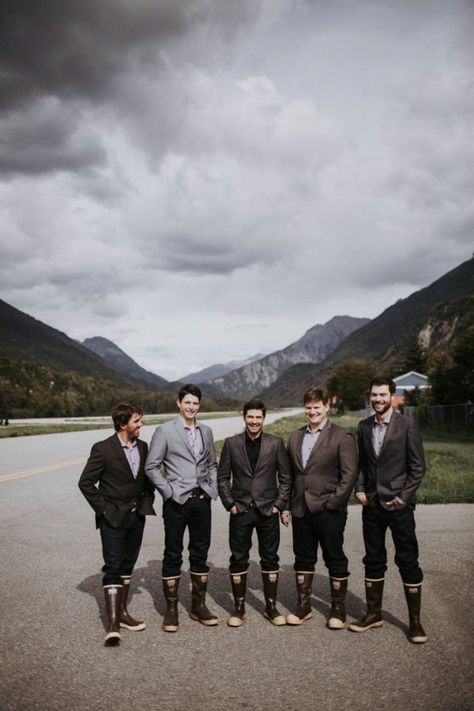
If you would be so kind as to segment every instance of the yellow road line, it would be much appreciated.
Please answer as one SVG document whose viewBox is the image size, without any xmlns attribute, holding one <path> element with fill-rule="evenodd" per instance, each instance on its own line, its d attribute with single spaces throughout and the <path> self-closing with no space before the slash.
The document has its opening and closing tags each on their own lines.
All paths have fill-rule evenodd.
<svg viewBox="0 0 474 711">
<path fill-rule="evenodd" d="M 57 464 L 53 464 L 21 472 L 10 474 L 0 476 L 0 482 L 23 478 L 47 472 L 60 470 L 67 467 L 82 464 L 86 461 L 83 457 L 79 459 L 73 460 Z"/>
</svg>

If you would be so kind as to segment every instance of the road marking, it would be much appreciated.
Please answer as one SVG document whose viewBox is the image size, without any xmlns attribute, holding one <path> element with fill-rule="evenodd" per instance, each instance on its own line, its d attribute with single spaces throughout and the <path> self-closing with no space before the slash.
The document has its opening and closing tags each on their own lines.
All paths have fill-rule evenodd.
<svg viewBox="0 0 474 711">
<path fill-rule="evenodd" d="M 21 472 L 0 476 L 0 482 L 23 478 L 28 477 L 47 472 L 60 470 L 67 467 L 82 464 L 86 461 L 83 457 L 79 459 L 73 460 L 57 464 L 49 465 Z"/>
</svg>

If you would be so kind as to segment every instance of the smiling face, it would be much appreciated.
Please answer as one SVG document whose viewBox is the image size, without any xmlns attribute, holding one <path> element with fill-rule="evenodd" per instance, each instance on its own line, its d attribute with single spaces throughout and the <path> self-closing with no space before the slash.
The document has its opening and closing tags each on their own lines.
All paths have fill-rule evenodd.
<svg viewBox="0 0 474 711">
<path fill-rule="evenodd" d="M 142 416 L 138 413 L 133 413 L 128 421 L 125 425 L 121 425 L 119 433 L 124 442 L 128 442 L 134 439 L 139 437 L 140 433 L 140 429 L 143 425 Z"/>
<path fill-rule="evenodd" d="M 182 400 L 177 399 L 177 404 L 180 416 L 184 419 L 187 425 L 190 426 L 193 424 L 200 407 L 200 402 L 199 398 L 195 396 L 190 394 L 186 394 Z"/>
<path fill-rule="evenodd" d="M 304 404 L 305 415 L 310 427 L 310 429 L 315 430 L 326 420 L 329 409 L 329 403 L 325 404 L 321 401 L 311 401 Z"/>
<path fill-rule="evenodd" d="M 249 409 L 244 416 L 244 419 L 247 433 L 252 439 L 256 439 L 262 431 L 265 417 L 262 410 L 258 409 Z"/>
<path fill-rule="evenodd" d="M 372 408 L 381 420 L 391 407 L 392 403 L 392 396 L 388 385 L 373 385 L 370 394 L 370 403 Z"/>
</svg>

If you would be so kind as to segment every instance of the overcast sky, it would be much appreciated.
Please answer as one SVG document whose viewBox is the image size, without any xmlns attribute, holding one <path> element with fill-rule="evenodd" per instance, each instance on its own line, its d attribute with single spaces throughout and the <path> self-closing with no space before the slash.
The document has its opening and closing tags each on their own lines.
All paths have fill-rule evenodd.
<svg viewBox="0 0 474 711">
<path fill-rule="evenodd" d="M 171 379 L 208 365 L 285 347 L 313 325 L 339 314 L 374 317 L 397 299 L 419 289 L 472 255 L 474 214 L 474 2 L 466 0 L 61 0 L 3 0 L 0 12 L 0 209 L 1 231 L 0 298 L 77 339 L 100 335 L 111 339 L 145 367 Z"/>
</svg>

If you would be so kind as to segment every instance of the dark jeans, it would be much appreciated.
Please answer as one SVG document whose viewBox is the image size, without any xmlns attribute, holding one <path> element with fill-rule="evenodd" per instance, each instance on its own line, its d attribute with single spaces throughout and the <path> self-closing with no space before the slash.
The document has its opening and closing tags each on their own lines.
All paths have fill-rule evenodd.
<svg viewBox="0 0 474 711">
<path fill-rule="evenodd" d="M 242 513 L 230 515 L 229 530 L 229 543 L 231 552 L 230 563 L 230 573 L 233 574 L 245 572 L 248 567 L 250 551 L 252 546 L 252 535 L 255 528 L 257 532 L 260 563 L 262 571 L 279 571 L 279 558 L 277 553 L 280 540 L 279 513 L 265 516 L 256 508 L 249 508 Z"/>
<path fill-rule="evenodd" d="M 210 544 L 211 526 L 211 501 L 206 498 L 193 497 L 188 499 L 183 505 L 168 500 L 163 503 L 163 514 L 165 533 L 165 548 L 163 557 L 162 572 L 163 577 L 180 576 L 182 563 L 183 540 L 186 527 L 188 527 L 189 539 L 188 549 L 189 553 L 190 571 L 197 573 L 207 573 L 209 569 L 207 562 L 207 557 Z"/>
<path fill-rule="evenodd" d="M 322 510 L 316 513 L 312 513 L 307 509 L 303 517 L 292 517 L 293 541 L 293 548 L 295 556 L 294 570 L 301 572 L 313 572 L 317 561 L 317 549 L 319 544 L 321 548 L 324 561 L 331 577 L 344 578 L 348 576 L 348 560 L 343 551 L 344 532 L 347 516 L 347 511 L 330 511 Z"/>
<path fill-rule="evenodd" d="M 119 528 L 112 528 L 102 516 L 100 524 L 100 531 L 104 563 L 102 570 L 104 574 L 103 585 L 121 584 L 121 576 L 127 576 L 132 574 L 136 562 L 140 551 L 146 517 L 136 512 L 131 512 L 126 524 Z"/>
<path fill-rule="evenodd" d="M 423 579 L 423 574 L 418 562 L 418 545 L 415 530 L 414 505 L 409 505 L 399 510 L 387 511 L 380 504 L 376 498 L 373 503 L 363 507 L 362 517 L 363 521 L 363 534 L 366 554 L 363 559 L 366 578 L 373 579 L 383 578 L 387 567 L 387 553 L 385 545 L 386 528 L 390 528 L 395 549 L 395 562 L 398 567 L 403 582 L 407 584 L 420 584 Z"/>
</svg>

